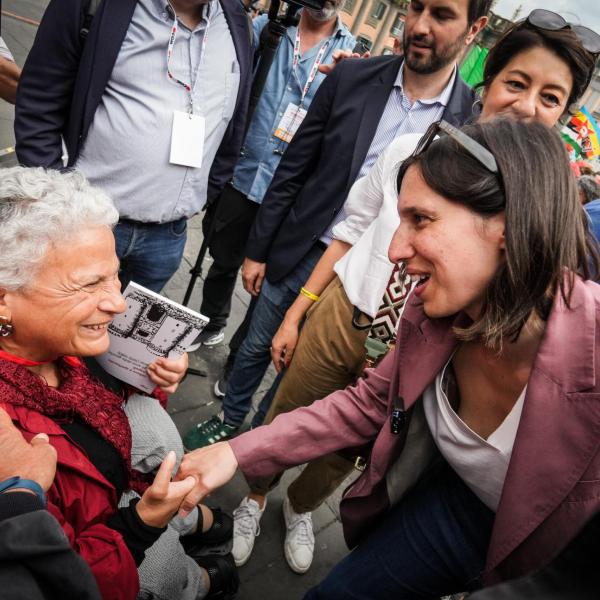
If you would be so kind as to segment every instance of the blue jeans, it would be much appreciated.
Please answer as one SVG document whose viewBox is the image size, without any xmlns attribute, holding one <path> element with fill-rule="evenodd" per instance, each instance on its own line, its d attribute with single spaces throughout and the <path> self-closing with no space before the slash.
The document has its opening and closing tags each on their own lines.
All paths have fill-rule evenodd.
<svg viewBox="0 0 600 600">
<path fill-rule="evenodd" d="M 300 289 L 305 283 L 324 250 L 315 245 L 293 271 L 277 283 L 269 283 L 265 277 L 254 311 L 247 335 L 237 353 L 232 371 L 229 377 L 226 396 L 223 400 L 224 422 L 234 426 L 240 426 L 251 409 L 252 396 L 258 388 L 271 361 L 270 349 L 272 340 L 282 321 L 287 310 L 296 298 Z M 261 403 L 259 414 L 265 415 L 275 391 L 273 385 L 266 398 Z"/>
<path fill-rule="evenodd" d="M 361 544 L 336 566 L 320 584 L 307 592 L 303 600 L 361 600 L 387 598 L 398 600 L 438 599 L 442 596 L 477 589 L 484 569 L 495 513 L 480 501 L 445 461 L 439 460 L 402 500 L 382 518 L 380 522 Z"/>
<path fill-rule="evenodd" d="M 176 221 L 165 223 L 144 223 L 125 220 L 120 220 L 114 230 L 117 255 L 121 262 L 119 275 L 123 290 L 131 280 L 155 292 L 160 292 L 179 267 L 182 258 L 187 235 L 187 218 L 182 218 Z"/>
</svg>

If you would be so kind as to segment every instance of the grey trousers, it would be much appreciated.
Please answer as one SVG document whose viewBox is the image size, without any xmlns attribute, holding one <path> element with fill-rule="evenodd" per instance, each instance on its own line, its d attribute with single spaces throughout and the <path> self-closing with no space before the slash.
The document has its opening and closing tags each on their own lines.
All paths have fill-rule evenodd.
<svg viewBox="0 0 600 600">
<path fill-rule="evenodd" d="M 193 559 L 186 555 L 178 538 L 194 531 L 198 518 L 197 507 L 184 519 L 176 517 L 171 520 L 167 529 L 153 545 L 147 549 L 144 560 L 138 568 L 140 583 L 139 600 L 200 600 L 208 594 L 207 582 L 200 568 Z M 156 470 L 168 452 L 174 450 L 177 456 L 177 468 L 183 456 L 183 447 L 181 438 L 172 420 L 156 399 L 141 395 L 132 395 L 126 403 L 124 409 L 129 421 L 132 433 L 132 467 L 141 472 L 148 473 Z M 123 494 L 119 506 L 127 506 L 132 499 L 139 496 L 134 492 L 130 491 Z"/>
</svg>

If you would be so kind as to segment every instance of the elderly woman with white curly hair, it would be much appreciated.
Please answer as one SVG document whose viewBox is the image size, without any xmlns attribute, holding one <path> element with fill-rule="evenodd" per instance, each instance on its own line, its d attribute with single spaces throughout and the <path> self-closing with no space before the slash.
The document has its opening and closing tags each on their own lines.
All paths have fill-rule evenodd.
<svg viewBox="0 0 600 600">
<path fill-rule="evenodd" d="M 186 535 L 188 549 L 200 542 L 214 542 L 228 527 L 220 511 L 196 510 L 192 519 L 172 518 L 195 480 L 171 483 L 171 474 L 182 446 L 174 425 L 156 399 L 134 393 L 110 378 L 89 358 L 106 351 L 109 344 L 107 328 L 115 315 L 126 309 L 117 275 L 119 267 L 112 230 L 119 216 L 107 195 L 89 185 L 82 175 L 17 167 L 0 171 L 0 402 L 27 440 L 39 433 L 47 434 L 58 455 L 57 477 L 47 494 L 47 508 L 60 522 L 72 545 L 90 565 L 104 599 L 227 597 L 238 584 L 234 566 L 227 557 L 194 557 L 185 555 L 178 536 Z M 149 376 L 162 391 L 174 392 L 188 365 L 186 356 L 179 360 L 158 359 L 149 369 Z M 14 484 L 44 495 L 34 484 L 21 480 Z M 144 473 L 159 467 L 151 486 Z"/>
</svg>

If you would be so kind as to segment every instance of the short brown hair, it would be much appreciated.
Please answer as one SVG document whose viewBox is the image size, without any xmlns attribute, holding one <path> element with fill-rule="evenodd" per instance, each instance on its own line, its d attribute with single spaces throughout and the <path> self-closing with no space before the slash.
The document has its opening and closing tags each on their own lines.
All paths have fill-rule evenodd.
<svg viewBox="0 0 600 600">
<path fill-rule="evenodd" d="M 493 174 L 447 135 L 437 140 L 423 153 L 404 162 L 398 176 L 398 190 L 407 168 L 417 163 L 427 185 L 437 193 L 454 202 L 460 203 L 484 218 L 505 213 L 506 258 L 487 288 L 481 315 L 472 325 L 456 332 L 462 340 L 482 339 L 488 346 L 501 349 L 503 339 L 516 339 L 532 313 L 546 320 L 556 295 L 560 293 L 568 307 L 575 275 L 589 280 L 600 264 L 598 250 L 579 202 L 575 179 L 571 171 L 563 142 L 555 131 L 539 123 L 526 123 L 503 119 L 463 127 L 462 131 L 492 152 L 502 175 Z"/>
</svg>

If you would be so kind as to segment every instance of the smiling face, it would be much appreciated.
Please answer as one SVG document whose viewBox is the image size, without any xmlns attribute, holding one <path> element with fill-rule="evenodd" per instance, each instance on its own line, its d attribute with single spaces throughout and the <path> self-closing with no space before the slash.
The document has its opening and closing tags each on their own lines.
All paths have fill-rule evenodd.
<svg viewBox="0 0 600 600">
<path fill-rule="evenodd" d="M 537 120 L 550 127 L 555 124 L 567 108 L 567 102 L 573 86 L 573 78 L 568 64 L 549 49 L 539 46 L 525 50 L 512 58 L 483 92 L 483 109 L 481 115 L 482 120 L 501 116 L 527 121 Z"/>
<path fill-rule="evenodd" d="M 408 9 L 405 22 L 403 44 L 405 63 L 410 70 L 420 74 L 427 74 L 436 72 L 455 61 L 461 52 L 474 38 L 487 21 L 487 17 L 482 17 L 470 26 L 468 24 L 468 14 L 469 0 L 412 0 Z"/>
<path fill-rule="evenodd" d="M 15 332 L 10 336 L 2 339 L 2 348 L 18 356 L 32 360 L 45 361 L 53 360 L 62 355 L 91 356 L 100 354 L 108 349 L 109 341 L 107 328 L 115 315 L 125 310 L 125 303 L 121 294 L 118 273 L 119 264 L 115 252 L 114 236 L 109 227 L 94 227 L 84 231 L 69 242 L 50 248 L 38 274 L 26 289 L 12 292 L 0 290 L 0 314 L 10 317 Z"/>
<path fill-rule="evenodd" d="M 408 272 L 414 279 L 421 278 L 414 293 L 422 300 L 425 313 L 431 318 L 439 318 L 465 311 L 473 320 L 479 315 L 486 290 L 504 259 L 504 214 L 498 215 L 484 219 L 463 205 L 449 200 L 433 191 L 425 182 L 417 164 L 407 170 L 402 182 L 398 206 L 401 222 L 393 237 L 389 250 L 389 258 L 393 263 L 406 262 Z"/>
</svg>

